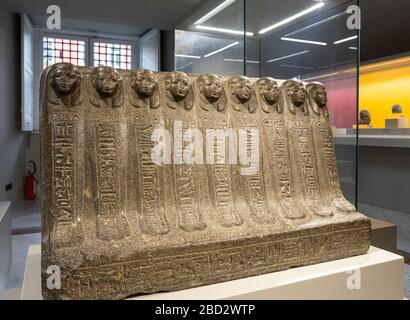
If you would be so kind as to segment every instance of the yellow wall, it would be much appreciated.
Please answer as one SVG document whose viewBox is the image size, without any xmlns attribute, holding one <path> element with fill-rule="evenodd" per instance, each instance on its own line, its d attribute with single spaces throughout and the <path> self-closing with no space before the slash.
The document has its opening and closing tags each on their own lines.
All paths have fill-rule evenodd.
<svg viewBox="0 0 410 320">
<path fill-rule="evenodd" d="M 360 110 L 365 109 L 369 110 L 371 115 L 372 123 L 373 128 L 385 128 L 385 119 L 395 117 L 391 111 L 391 107 L 395 104 L 401 104 L 403 111 L 403 116 L 410 119 L 410 67 L 408 64 L 408 59 L 404 59 L 406 63 L 402 63 L 402 60 L 397 60 L 397 63 L 392 62 L 371 66 L 367 66 L 361 69 L 360 88 Z"/>
</svg>

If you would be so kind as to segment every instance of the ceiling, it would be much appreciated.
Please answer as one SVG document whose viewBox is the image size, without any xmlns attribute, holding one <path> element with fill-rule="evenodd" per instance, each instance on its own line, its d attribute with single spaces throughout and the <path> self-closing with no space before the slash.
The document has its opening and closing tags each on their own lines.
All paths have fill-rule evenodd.
<svg viewBox="0 0 410 320">
<path fill-rule="evenodd" d="M 148 28 L 129 25 L 124 25 L 101 22 L 89 21 L 73 19 L 66 18 L 62 18 L 61 24 L 63 29 L 67 31 L 70 30 L 81 31 L 85 32 L 106 34 L 122 36 L 129 37 L 138 37 L 142 35 L 149 30 Z M 46 28 L 46 24 L 48 16 L 44 15 L 30 14 L 29 16 L 30 20 L 34 27 L 41 28 Z"/>
<path fill-rule="evenodd" d="M 357 4 L 358 1 L 340 0 L 325 0 L 325 6 L 319 10 L 313 12 L 263 35 L 259 35 L 258 31 L 262 29 L 313 5 L 315 0 L 289 0 L 283 1 L 275 0 L 247 0 L 245 21 L 243 1 L 236 1 L 206 21 L 201 25 L 237 30 L 243 30 L 246 21 L 246 31 L 255 33 L 253 37 L 247 37 L 247 56 L 250 61 L 259 61 L 259 74 L 264 75 L 273 75 L 287 78 L 300 75 L 319 72 L 329 72 L 340 67 L 354 65 L 358 59 L 358 52 L 352 48 L 358 47 L 358 42 L 354 40 L 336 45 L 335 41 L 356 35 L 355 31 L 347 30 L 346 25 L 347 15 L 342 13 L 349 4 Z M 408 17 L 410 10 L 410 0 L 360 0 L 362 15 L 362 23 L 360 53 L 362 63 L 364 62 L 410 51 L 410 21 Z M 201 2 L 189 15 L 185 17 L 177 27 L 184 30 L 196 31 L 191 34 L 190 40 L 185 34 L 182 50 L 194 55 L 200 55 L 236 41 L 241 42 L 236 46 L 219 54 L 222 60 L 243 58 L 243 36 L 231 36 L 217 32 L 197 30 L 193 24 L 206 13 L 216 7 L 223 0 L 210 0 Z M 325 42 L 328 46 L 320 46 L 302 43 L 288 42 L 280 39 L 284 36 L 294 38 Z M 263 63 L 269 60 L 308 50 L 309 53 L 269 63 Z M 307 29 L 303 28 L 333 16 L 341 13 L 329 21 Z M 227 73 L 243 70 L 243 65 L 236 61 L 236 67 L 232 69 L 228 66 Z M 246 69 L 258 72 L 258 66 L 253 63 L 249 63 Z M 185 65 L 189 59 L 177 58 L 177 65 Z M 260 43 L 253 39 L 261 39 Z M 200 61 L 193 61 L 194 65 Z M 208 60 L 205 64 L 210 65 Z"/>
<path fill-rule="evenodd" d="M 261 39 L 260 54 L 260 58 L 264 63 L 261 72 L 261 76 L 273 74 L 280 78 L 290 78 L 318 72 L 324 72 L 331 73 L 332 70 L 347 66 L 355 65 L 357 61 L 357 53 L 358 43 L 356 38 L 339 44 L 333 43 L 340 40 L 350 38 L 357 35 L 356 30 L 349 30 L 346 25 L 348 14 L 345 13 L 347 6 L 352 2 L 348 2 L 342 5 L 318 12 L 316 15 L 272 33 Z M 323 43 L 327 45 L 321 45 L 292 42 L 281 40 L 282 37 L 301 39 Z M 268 62 L 279 58 L 280 60 Z"/>
<path fill-rule="evenodd" d="M 177 22 L 193 8 L 201 2 L 201 0 L 118 0 L 100 0 L 96 1 L 84 0 L 15 0 L 1 0 L 10 12 L 25 13 L 32 15 L 45 15 L 47 7 L 51 4 L 58 5 L 61 9 L 62 17 L 66 19 L 72 19 L 129 26 L 140 27 L 145 29 L 156 28 L 166 30 L 171 30 Z"/>
<path fill-rule="evenodd" d="M 334 8 L 352 0 L 288 0 L 284 1 L 280 0 L 246 0 L 246 9 L 244 6 L 244 1 L 237 0 L 201 24 L 212 27 L 220 27 L 228 29 L 243 30 L 246 16 L 246 32 L 253 32 L 258 38 L 258 31 L 262 29 L 308 8 L 320 2 L 325 2 L 325 6 L 319 10 L 314 11 L 304 16 L 300 19 L 278 28 L 273 32 L 276 32 L 284 28 L 300 23 L 300 20 L 305 21 L 323 12 Z M 195 7 L 195 11 L 191 11 L 176 27 L 183 29 L 195 30 L 194 23 L 200 18 L 224 1 L 222 0 L 208 0 Z"/>
<path fill-rule="evenodd" d="M 264 34 L 259 34 L 260 30 L 315 5 L 317 1 L 311 0 L 289 0 L 285 1 L 259 0 L 248 2 L 246 9 L 246 31 L 255 34 L 246 38 L 247 70 L 248 76 L 273 76 L 279 78 L 291 78 L 355 63 L 357 59 L 356 40 L 352 40 L 341 44 L 334 44 L 335 41 L 347 38 L 356 35 L 356 31 L 349 30 L 345 24 L 348 16 L 345 12 L 348 4 L 353 3 L 348 0 L 327 0 L 322 8 Z M 244 35 L 229 35 L 225 33 L 206 31 L 199 32 L 193 23 L 215 7 L 214 3 L 212 7 L 200 7 L 200 14 L 193 12 L 191 18 L 186 19 L 179 27 L 188 31 L 176 33 L 176 53 L 185 54 L 202 57 L 194 60 L 189 58 L 177 57 L 176 61 L 177 67 L 183 67 L 186 72 L 200 72 L 209 71 L 221 73 L 228 75 L 242 73 L 244 69 L 242 61 L 244 54 Z M 236 1 L 200 25 L 205 26 L 237 30 L 243 30 L 244 20 L 243 1 Z M 280 38 L 285 37 L 322 42 L 328 45 L 322 46 L 311 44 L 285 41 Z M 236 42 L 239 44 L 207 58 L 207 54 Z M 285 57 L 299 52 L 306 52 L 298 56 Z M 281 59 L 276 61 L 268 62 L 275 59 Z"/>
</svg>

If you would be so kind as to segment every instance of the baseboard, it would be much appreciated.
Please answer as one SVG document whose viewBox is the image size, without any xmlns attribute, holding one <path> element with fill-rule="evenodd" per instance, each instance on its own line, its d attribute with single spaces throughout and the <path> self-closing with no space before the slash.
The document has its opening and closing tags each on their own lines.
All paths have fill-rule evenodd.
<svg viewBox="0 0 410 320">
<path fill-rule="evenodd" d="M 18 185 L 16 185 L 13 181 L 13 189 L 10 191 L 6 192 L 4 191 L 0 192 L 0 201 L 11 201 L 13 202 L 20 201 L 24 200 L 24 186 L 22 183 Z"/>
</svg>

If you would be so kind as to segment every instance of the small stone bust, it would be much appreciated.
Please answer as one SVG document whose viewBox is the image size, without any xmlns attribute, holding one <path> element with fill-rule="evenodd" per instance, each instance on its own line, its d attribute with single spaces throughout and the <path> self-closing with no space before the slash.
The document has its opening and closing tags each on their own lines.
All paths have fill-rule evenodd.
<svg viewBox="0 0 410 320">
<path fill-rule="evenodd" d="M 106 106 L 114 108 L 121 106 L 123 101 L 123 86 L 122 82 L 123 80 L 120 74 L 114 69 L 110 67 L 102 66 L 103 67 L 98 67 L 93 70 L 90 76 L 91 87 L 90 88 L 90 98 L 91 102 L 94 106 L 101 107 Z"/>
<path fill-rule="evenodd" d="M 68 63 L 57 63 L 52 66 L 49 70 L 48 77 L 48 86 L 50 86 L 52 90 L 48 90 L 47 98 L 50 103 L 57 105 L 61 102 L 66 106 L 71 107 L 75 106 L 81 103 L 82 101 L 81 87 L 82 75 L 78 67 L 72 64 Z"/>
<path fill-rule="evenodd" d="M 247 77 L 243 76 L 236 76 L 238 77 L 233 77 L 228 80 L 228 86 L 229 90 L 232 100 L 232 105 L 233 109 L 237 111 L 241 111 L 244 106 L 250 113 L 254 113 L 256 110 L 256 104 L 251 100 L 254 94 L 254 90 L 253 90 L 251 82 Z"/>
<path fill-rule="evenodd" d="M 278 113 L 282 113 L 282 108 L 280 104 L 279 105 L 280 92 L 278 84 L 273 78 L 267 77 L 259 79 L 256 83 L 256 87 L 259 92 L 259 95 L 261 99 L 261 108 L 265 113 L 269 113 L 272 108 L 278 112 Z"/>
<path fill-rule="evenodd" d="M 401 114 L 403 112 L 402 109 L 401 105 L 397 104 L 396 104 L 392 106 L 392 113 L 395 114 Z"/>
<path fill-rule="evenodd" d="M 193 98 L 190 81 L 187 75 L 183 72 L 178 71 L 174 71 L 166 75 L 164 81 L 165 81 L 166 99 L 167 104 L 170 108 L 175 109 L 179 106 L 183 107 L 185 110 L 189 110 L 193 108 Z"/>
<path fill-rule="evenodd" d="M 145 107 L 149 108 L 154 109 L 158 108 L 160 104 L 160 100 L 158 86 L 158 82 L 153 72 L 149 70 L 145 69 L 140 69 L 131 72 L 129 76 L 129 86 L 130 84 L 129 96 L 131 104 L 135 107 Z"/>
<path fill-rule="evenodd" d="M 292 114 L 296 114 L 296 108 L 302 108 L 305 115 L 309 114 L 309 110 L 306 104 L 306 91 L 304 86 L 302 82 L 295 80 L 288 80 L 283 83 L 282 87 L 284 91 L 284 95 L 288 102 L 288 106 L 289 110 Z"/>
<path fill-rule="evenodd" d="M 319 83 L 311 83 L 306 86 L 306 89 L 309 95 L 311 108 L 315 114 L 320 115 L 322 110 L 323 111 L 324 116 L 329 117 L 329 113 L 327 105 L 328 101 L 327 94 L 326 90 L 323 84 Z"/>
<path fill-rule="evenodd" d="M 226 100 L 225 100 L 222 80 L 219 76 L 212 74 L 205 74 L 198 77 L 197 81 L 197 85 L 199 89 L 200 103 L 201 108 L 207 111 L 209 111 L 212 107 L 221 112 L 225 109 Z"/>
<path fill-rule="evenodd" d="M 371 116 L 369 111 L 367 110 L 361 110 L 359 116 L 359 125 L 370 125 L 371 123 Z"/>
</svg>

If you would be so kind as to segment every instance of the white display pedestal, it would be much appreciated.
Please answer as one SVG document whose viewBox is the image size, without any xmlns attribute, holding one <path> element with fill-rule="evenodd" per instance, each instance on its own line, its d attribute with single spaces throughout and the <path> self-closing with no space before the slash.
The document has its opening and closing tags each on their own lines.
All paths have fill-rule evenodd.
<svg viewBox="0 0 410 320">
<path fill-rule="evenodd" d="M 32 245 L 28 247 L 28 252 L 24 277 L 21 295 L 21 300 L 42 300 L 41 285 L 41 245 Z"/>
<path fill-rule="evenodd" d="M 296 268 L 264 275 L 179 291 L 140 296 L 130 299 L 135 300 L 149 299 L 154 300 L 181 300 L 258 299 L 377 299 L 393 299 L 402 300 L 404 296 L 404 264 L 403 257 L 372 246 L 368 253 L 363 255 L 314 265 Z M 27 262 L 21 299 L 42 299 L 40 281 L 41 250 L 39 245 L 29 247 Z"/>
<path fill-rule="evenodd" d="M 11 264 L 11 219 L 9 209 L 11 203 L 8 201 L 0 201 L 0 291 L 7 288 L 9 275 L 9 271 Z"/>
</svg>

